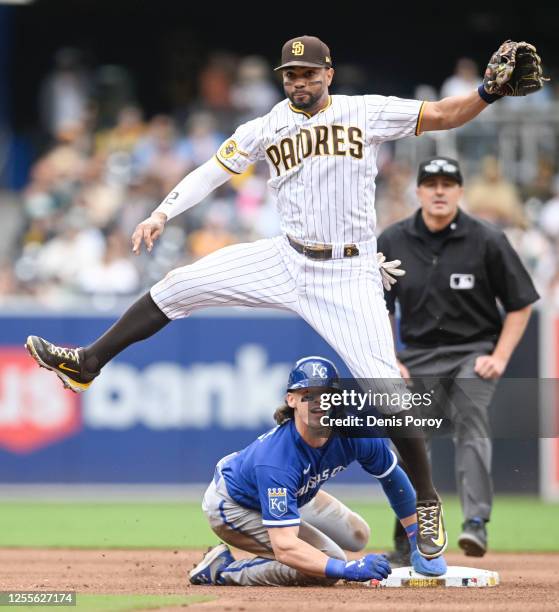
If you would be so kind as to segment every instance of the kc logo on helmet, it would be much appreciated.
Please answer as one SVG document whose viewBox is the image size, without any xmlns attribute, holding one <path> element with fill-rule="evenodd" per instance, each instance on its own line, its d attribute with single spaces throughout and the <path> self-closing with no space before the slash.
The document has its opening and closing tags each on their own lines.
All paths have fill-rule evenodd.
<svg viewBox="0 0 559 612">
<path fill-rule="evenodd" d="M 327 367 L 319 363 L 312 363 L 312 376 L 314 377 L 327 378 Z"/>
</svg>

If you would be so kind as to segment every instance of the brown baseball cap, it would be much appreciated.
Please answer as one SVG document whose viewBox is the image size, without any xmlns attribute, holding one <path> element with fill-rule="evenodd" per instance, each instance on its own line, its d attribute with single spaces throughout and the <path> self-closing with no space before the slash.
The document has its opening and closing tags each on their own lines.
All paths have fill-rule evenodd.
<svg viewBox="0 0 559 612">
<path fill-rule="evenodd" d="M 281 60 L 281 65 L 273 69 L 276 71 L 293 66 L 321 67 L 328 68 L 332 67 L 331 55 L 328 46 L 317 37 L 305 35 L 291 39 L 285 43 L 282 49 Z"/>
</svg>

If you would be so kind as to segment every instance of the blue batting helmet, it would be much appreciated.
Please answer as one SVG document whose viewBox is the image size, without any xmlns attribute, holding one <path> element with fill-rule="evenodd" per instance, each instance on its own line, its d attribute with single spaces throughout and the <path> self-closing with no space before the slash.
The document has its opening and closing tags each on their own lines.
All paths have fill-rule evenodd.
<svg viewBox="0 0 559 612">
<path fill-rule="evenodd" d="M 308 356 L 297 361 L 289 376 L 287 390 L 288 391 L 313 387 L 321 387 L 339 389 L 340 387 L 339 373 L 335 365 L 328 359 L 318 356 Z"/>
</svg>

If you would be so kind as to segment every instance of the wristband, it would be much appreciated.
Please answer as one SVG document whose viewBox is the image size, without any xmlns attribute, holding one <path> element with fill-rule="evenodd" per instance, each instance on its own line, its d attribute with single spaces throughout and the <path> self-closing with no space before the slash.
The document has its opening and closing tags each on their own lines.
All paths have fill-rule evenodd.
<svg viewBox="0 0 559 612">
<path fill-rule="evenodd" d="M 410 554 L 417 550 L 417 522 L 405 527 L 405 529 L 408 540 L 410 548 Z"/>
<path fill-rule="evenodd" d="M 501 94 L 492 94 L 487 92 L 484 88 L 483 84 L 481 84 L 478 88 L 477 90 L 479 95 L 486 103 L 491 104 L 496 101 L 503 97 Z"/>
<path fill-rule="evenodd" d="M 346 562 L 338 559 L 329 558 L 325 568 L 325 573 L 326 577 L 331 578 L 343 578 L 345 569 Z"/>
</svg>

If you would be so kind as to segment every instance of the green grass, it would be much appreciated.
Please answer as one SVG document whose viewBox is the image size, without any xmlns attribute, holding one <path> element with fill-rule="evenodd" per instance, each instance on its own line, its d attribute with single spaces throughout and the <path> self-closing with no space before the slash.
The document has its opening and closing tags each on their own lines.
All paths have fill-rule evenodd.
<svg viewBox="0 0 559 612">
<path fill-rule="evenodd" d="M 99 503 L 10 502 L 0 505 L 0 513 L 3 525 L 9 525 L 9 529 L 0 529 L 0 546 L 31 547 L 122 548 L 175 548 L 205 547 L 216 540 L 198 503 Z"/>
<path fill-rule="evenodd" d="M 3 502 L 0 512 L 3 527 L 0 531 L 0 547 L 64 547 L 87 548 L 203 548 L 218 541 L 210 529 L 198 503 L 118 503 L 77 503 Z M 496 499 L 492 521 L 489 526 L 490 546 L 493 551 L 559 551 L 559 504 L 545 504 L 534 498 L 501 496 Z M 349 506 L 362 515 L 371 527 L 372 534 L 370 546 L 376 549 L 384 549 L 390 546 L 393 528 L 393 516 L 387 504 L 382 502 L 368 503 L 350 501 Z M 454 548 L 462 520 L 459 504 L 456 498 L 445 498 L 445 517 L 450 540 L 450 549 Z"/>
<path fill-rule="evenodd" d="M 192 596 L 170 595 L 161 596 L 157 595 L 99 595 L 77 594 L 76 606 L 56 606 L 56 610 L 60 607 L 67 609 L 89 611 L 94 612 L 106 610 L 112 612 L 122 612 L 132 610 L 146 610 L 174 606 L 188 606 L 189 604 L 210 601 L 215 598 L 208 596 L 196 595 Z M 38 606 L 17 606 L 18 610 L 27 610 L 36 612 Z"/>
<path fill-rule="evenodd" d="M 488 525 L 489 543 L 491 551 L 516 552 L 542 552 L 559 551 L 559 525 L 556 520 L 559 513 L 559 504 L 545 504 L 536 498 L 498 496 L 495 501 L 491 521 Z M 370 545 L 375 548 L 385 549 L 390 546 L 394 523 L 391 513 L 383 510 L 382 505 L 376 506 L 356 503 L 349 506 L 361 515 L 371 527 L 371 536 Z M 456 543 L 461 530 L 462 514 L 458 499 L 444 497 L 444 514 L 449 540 L 449 550 L 457 550 Z"/>
</svg>

